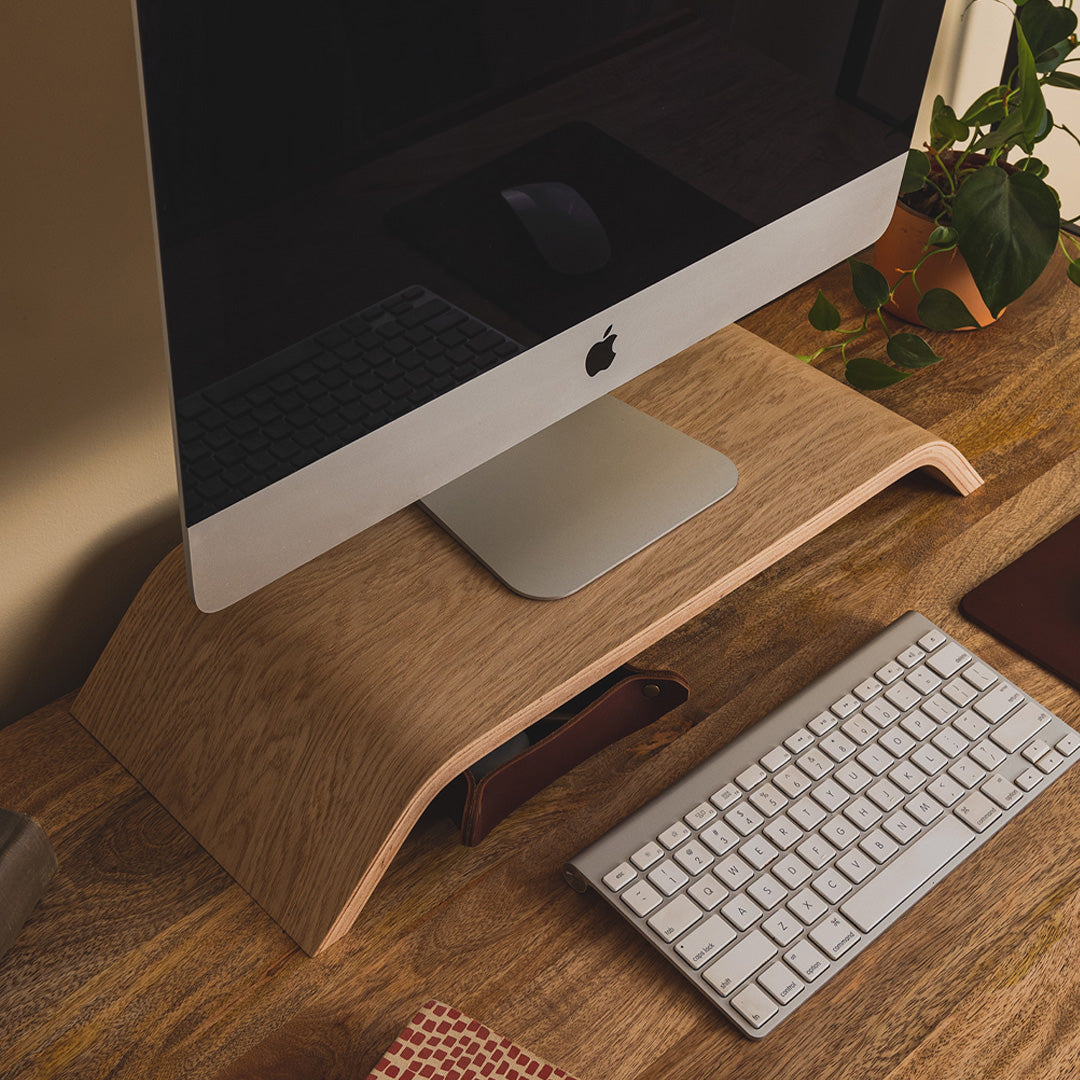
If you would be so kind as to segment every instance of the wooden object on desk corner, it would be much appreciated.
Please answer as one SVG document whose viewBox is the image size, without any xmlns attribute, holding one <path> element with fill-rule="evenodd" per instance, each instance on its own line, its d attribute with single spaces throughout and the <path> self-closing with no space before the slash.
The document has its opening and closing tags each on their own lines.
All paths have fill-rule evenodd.
<svg viewBox="0 0 1080 1080">
<path fill-rule="evenodd" d="M 974 491 L 982 481 L 958 449 L 734 325 L 625 385 L 617 396 L 730 455 L 741 473 L 735 492 L 578 593 L 558 602 L 535 602 L 510 594 L 416 508 L 404 510 L 223 612 L 202 615 L 189 600 L 182 553 L 177 549 L 157 568 L 136 598 L 73 707 L 73 713 L 192 834 L 307 953 L 316 954 L 348 929 L 424 808 L 464 768 L 724 596 L 892 482 L 916 468 L 928 468 L 963 495 Z"/>
</svg>

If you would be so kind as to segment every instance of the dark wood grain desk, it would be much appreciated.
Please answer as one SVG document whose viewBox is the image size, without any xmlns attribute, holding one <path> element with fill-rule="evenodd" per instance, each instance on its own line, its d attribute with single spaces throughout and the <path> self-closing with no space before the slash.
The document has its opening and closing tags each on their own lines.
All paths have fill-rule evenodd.
<svg viewBox="0 0 1080 1080">
<path fill-rule="evenodd" d="M 349 934 L 322 955 L 309 959 L 70 716 L 65 699 L 0 732 L 0 805 L 35 815 L 52 838 L 62 869 L 0 969 L 0 1077 L 363 1078 L 421 999 L 439 996 L 583 1078 L 943 1078 L 1075 1077 L 1080 1057 L 1080 773 L 1074 769 L 762 1043 L 745 1040 L 593 897 L 571 893 L 558 873 L 566 858 L 909 607 L 923 611 L 1072 723 L 1080 725 L 1080 694 L 968 624 L 956 607 L 967 590 L 1080 512 L 1080 304 L 1058 268 L 991 330 L 942 339 L 948 362 L 878 396 L 894 410 L 957 444 L 986 479 L 985 489 L 963 499 L 923 476 L 901 480 L 645 653 L 643 662 L 680 670 L 693 688 L 681 710 L 587 762 L 518 811 L 477 848 L 465 849 L 435 808 L 419 822 Z M 806 349 L 810 333 L 803 320 L 817 282 L 746 319 L 751 330 L 793 352 Z M 836 293 L 843 270 L 826 275 Z"/>
</svg>

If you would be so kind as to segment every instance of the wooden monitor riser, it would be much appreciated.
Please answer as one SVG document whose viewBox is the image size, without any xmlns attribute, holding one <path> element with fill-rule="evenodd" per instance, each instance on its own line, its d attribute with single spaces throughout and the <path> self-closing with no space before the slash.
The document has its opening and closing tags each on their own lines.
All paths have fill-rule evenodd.
<svg viewBox="0 0 1080 1080">
<path fill-rule="evenodd" d="M 965 496 L 983 481 L 956 448 L 738 327 L 730 327 L 627 384 L 616 395 L 731 456 L 740 471 L 735 492 L 567 600 L 535 602 L 507 592 L 417 508 L 408 508 L 221 613 L 202 615 L 189 599 L 182 550 L 173 551 L 146 581 L 76 701 L 73 713 L 193 835 L 308 954 L 319 952 L 348 930 L 414 823 L 443 786 L 476 760 L 709 606 L 895 480 L 923 467 Z"/>
</svg>

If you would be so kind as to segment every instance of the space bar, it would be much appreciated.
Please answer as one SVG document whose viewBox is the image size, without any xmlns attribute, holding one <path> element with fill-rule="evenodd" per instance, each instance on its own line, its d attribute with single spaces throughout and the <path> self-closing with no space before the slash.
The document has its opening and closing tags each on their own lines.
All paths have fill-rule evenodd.
<svg viewBox="0 0 1080 1080">
<path fill-rule="evenodd" d="M 866 933 L 909 897 L 978 835 L 957 818 L 950 814 L 902 853 L 897 860 L 888 865 L 857 894 L 841 906 L 841 912 Z"/>
</svg>

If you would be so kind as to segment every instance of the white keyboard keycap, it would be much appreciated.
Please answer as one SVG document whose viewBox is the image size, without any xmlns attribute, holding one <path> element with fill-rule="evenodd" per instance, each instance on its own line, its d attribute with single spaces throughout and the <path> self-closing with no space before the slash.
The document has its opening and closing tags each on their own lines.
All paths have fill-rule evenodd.
<svg viewBox="0 0 1080 1080">
<path fill-rule="evenodd" d="M 876 679 L 872 678 L 868 678 L 854 688 L 853 692 L 861 701 L 866 702 L 871 699 L 883 689 L 882 684 Z"/>
<path fill-rule="evenodd" d="M 767 990 L 772 997 L 781 1004 L 786 1004 L 798 995 L 804 988 L 804 984 L 783 963 L 777 962 L 766 969 L 758 978 L 758 983 Z"/>
<path fill-rule="evenodd" d="M 978 690 L 983 691 L 987 689 L 997 681 L 997 676 L 981 662 L 976 661 L 962 672 L 962 676 Z"/>
<path fill-rule="evenodd" d="M 723 949 L 736 940 L 737 934 L 726 921 L 717 915 L 713 915 L 687 935 L 675 946 L 676 950 L 694 969 L 698 969 Z"/>
<path fill-rule="evenodd" d="M 831 966 L 829 960 L 811 943 L 807 940 L 802 940 L 784 955 L 783 959 L 799 976 L 807 982 L 812 982 Z"/>
<path fill-rule="evenodd" d="M 711 911 L 727 898 L 728 893 L 711 875 L 707 875 L 688 886 L 687 892 L 704 910 Z"/>
<path fill-rule="evenodd" d="M 638 876 L 636 870 L 628 862 L 622 862 L 602 878 L 604 883 L 612 892 L 618 892 Z"/>
<path fill-rule="evenodd" d="M 826 775 L 833 767 L 833 762 L 825 755 L 816 749 L 806 752 L 798 758 L 796 764 L 812 780 L 817 780 Z"/>
<path fill-rule="evenodd" d="M 954 809 L 954 813 L 960 817 L 964 822 L 977 832 L 982 832 L 1001 816 L 1001 809 L 979 791 L 975 791 L 968 794 Z"/>
<path fill-rule="evenodd" d="M 788 891 L 770 874 L 766 873 L 754 881 L 747 889 L 747 893 L 764 911 L 770 911 L 783 901 L 786 897 Z"/>
<path fill-rule="evenodd" d="M 882 698 L 866 706 L 862 714 L 870 719 L 881 728 L 885 728 L 901 715 L 900 710 Z"/>
<path fill-rule="evenodd" d="M 663 846 L 669 850 L 673 849 L 691 836 L 691 830 L 681 821 L 677 821 L 659 834 L 658 839 Z"/>
<path fill-rule="evenodd" d="M 813 744 L 814 736 L 807 728 L 800 728 L 790 736 L 784 740 L 784 745 L 791 754 L 799 754 Z"/>
<path fill-rule="evenodd" d="M 1064 757 L 1072 756 L 1080 747 L 1080 735 L 1074 732 L 1069 732 L 1058 741 L 1055 745 L 1055 750 Z"/>
<path fill-rule="evenodd" d="M 717 812 L 709 803 L 703 802 L 683 817 L 684 822 L 693 830 L 699 830 L 711 821 L 717 816 Z"/>
<path fill-rule="evenodd" d="M 981 787 L 980 791 L 1003 809 L 1009 809 L 1017 803 L 1022 797 L 1022 791 L 1003 777 L 999 775 L 994 775 Z"/>
<path fill-rule="evenodd" d="M 954 675 L 971 660 L 971 655 L 955 643 L 951 643 L 927 658 L 926 665 L 943 678 L 948 678 Z"/>
<path fill-rule="evenodd" d="M 738 843 L 739 836 L 723 823 L 714 823 L 699 833 L 699 838 L 716 855 L 721 856 L 725 854 Z"/>
<path fill-rule="evenodd" d="M 875 678 L 885 685 L 890 684 L 902 675 L 904 671 L 904 667 L 895 661 L 891 661 L 875 672 Z"/>
<path fill-rule="evenodd" d="M 975 711 L 992 723 L 996 723 L 1024 700 L 1024 694 L 1007 684 L 999 684 L 972 707 Z"/>
<path fill-rule="evenodd" d="M 1056 750 L 1050 752 L 1039 759 L 1037 766 L 1044 774 L 1049 774 L 1059 767 L 1063 763 L 1064 759 Z"/>
<path fill-rule="evenodd" d="M 914 842 L 893 862 L 886 866 L 857 893 L 841 905 L 840 911 L 866 934 L 943 867 L 973 839 L 975 834 L 951 814 Z"/>
<path fill-rule="evenodd" d="M 723 859 L 713 868 L 712 872 L 728 889 L 737 889 L 746 882 L 752 879 L 753 871 L 749 865 L 737 855 L 730 855 Z"/>
<path fill-rule="evenodd" d="M 921 700 L 921 693 L 905 682 L 899 682 L 886 691 L 885 697 L 902 712 L 911 708 Z"/>
<path fill-rule="evenodd" d="M 681 894 L 649 917 L 647 923 L 664 941 L 671 942 L 701 918 L 703 914 L 700 908 L 687 896 Z"/>
<path fill-rule="evenodd" d="M 811 781 L 802 770 L 794 765 L 789 765 L 775 775 L 774 782 L 777 788 L 790 798 L 796 798 L 810 787 Z"/>
<path fill-rule="evenodd" d="M 716 792 L 710 797 L 710 801 L 721 811 L 725 810 L 736 803 L 741 798 L 742 794 L 739 788 L 733 782 L 725 785 Z"/>
<path fill-rule="evenodd" d="M 791 759 L 790 755 L 782 746 L 774 749 L 760 759 L 760 765 L 769 772 L 774 772 L 788 763 Z"/>
<path fill-rule="evenodd" d="M 1025 747 L 1022 753 L 1022 757 L 1029 762 L 1033 763 L 1037 762 L 1039 758 L 1050 751 L 1050 747 L 1046 742 L 1041 739 L 1035 739 L 1029 745 Z"/>
<path fill-rule="evenodd" d="M 747 1021 L 755 1028 L 760 1028 L 778 1012 L 778 1007 L 757 985 L 749 984 L 731 999 L 732 1004 Z"/>
<path fill-rule="evenodd" d="M 965 789 L 949 776 L 945 775 L 937 778 L 927 786 L 927 791 L 945 807 L 951 807 L 963 796 Z"/>
<path fill-rule="evenodd" d="M 868 789 L 866 794 L 882 811 L 888 812 L 900 804 L 904 798 L 904 792 L 887 779 L 878 782 Z"/>
<path fill-rule="evenodd" d="M 1005 722 L 991 732 L 990 737 L 996 744 L 1008 753 L 1014 752 L 1046 725 L 1051 718 L 1051 714 L 1032 702 L 1028 702 Z"/>
<path fill-rule="evenodd" d="M 969 683 L 958 677 L 944 686 L 942 690 L 943 694 L 957 706 L 963 708 L 970 704 L 978 694 Z"/>
<path fill-rule="evenodd" d="M 656 908 L 663 900 L 662 894 L 643 881 L 639 881 L 622 892 L 620 898 L 637 916 L 643 917 Z"/>
<path fill-rule="evenodd" d="M 763 824 L 764 819 L 754 808 L 746 804 L 740 804 L 724 815 L 724 820 L 742 836 L 749 836 L 759 825 Z"/>
<path fill-rule="evenodd" d="M 818 736 L 823 735 L 833 728 L 837 723 L 837 718 L 831 712 L 823 711 L 807 723 L 809 730 Z"/>
<path fill-rule="evenodd" d="M 816 893 L 808 889 L 804 889 L 790 900 L 787 904 L 788 909 L 799 918 L 801 922 L 808 926 L 815 922 L 828 911 L 828 907 L 824 900 Z"/>
<path fill-rule="evenodd" d="M 860 936 L 852 925 L 839 915 L 833 915 L 827 918 L 809 933 L 810 939 L 830 957 L 836 959 L 859 942 Z"/>
<path fill-rule="evenodd" d="M 860 701 L 852 694 L 846 694 L 842 698 L 835 702 L 830 707 L 832 712 L 841 719 L 847 718 L 860 707 Z"/>
<path fill-rule="evenodd" d="M 670 896 L 677 892 L 689 880 L 688 875 L 670 860 L 665 860 L 647 874 L 648 880 L 666 895 Z"/>
<path fill-rule="evenodd" d="M 927 652 L 931 652 L 939 647 L 947 641 L 946 635 L 940 629 L 935 628 L 919 639 L 917 643 L 919 647 Z M 967 662 L 968 657 L 964 662 Z"/>
<path fill-rule="evenodd" d="M 796 889 L 812 876 L 812 872 L 809 866 L 795 854 L 790 854 L 778 862 L 772 869 L 772 873 L 789 889 Z"/>
<path fill-rule="evenodd" d="M 895 659 L 906 668 L 914 667 L 924 659 L 926 654 L 917 646 L 913 645 L 898 655 Z"/>
<path fill-rule="evenodd" d="M 664 857 L 664 849 L 654 841 L 649 841 L 635 852 L 631 857 L 631 862 L 640 870 L 646 870 Z"/>
<path fill-rule="evenodd" d="M 980 738 L 989 730 L 989 725 L 983 718 L 968 710 L 963 713 L 953 721 L 952 727 L 964 737 L 973 740 Z"/>
<path fill-rule="evenodd" d="M 790 915 L 785 911 L 778 911 L 775 915 L 771 915 L 761 924 L 761 928 L 781 947 L 791 944 L 803 931 L 802 925 L 799 920 Z"/>
<path fill-rule="evenodd" d="M 925 695 L 933 692 L 941 685 L 942 680 L 923 664 L 908 673 L 904 679 L 921 694 Z"/>
<path fill-rule="evenodd" d="M 690 875 L 695 876 L 708 867 L 715 861 L 713 856 L 704 845 L 696 841 L 692 841 L 674 852 L 674 860 Z"/>
<path fill-rule="evenodd" d="M 989 741 L 985 741 L 973 747 L 969 752 L 970 758 L 983 768 L 989 771 L 996 769 L 1002 762 L 1006 760 L 1007 756 L 1001 749 Z"/>
<path fill-rule="evenodd" d="M 759 764 L 755 763 L 736 776 L 735 781 L 744 791 L 749 791 L 766 778 L 767 773 Z"/>
<path fill-rule="evenodd" d="M 763 913 L 756 903 L 743 894 L 736 897 L 721 908 L 721 912 L 728 921 L 738 930 L 746 930 L 751 926 L 761 917 Z"/>
</svg>

